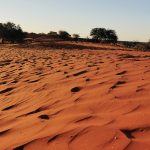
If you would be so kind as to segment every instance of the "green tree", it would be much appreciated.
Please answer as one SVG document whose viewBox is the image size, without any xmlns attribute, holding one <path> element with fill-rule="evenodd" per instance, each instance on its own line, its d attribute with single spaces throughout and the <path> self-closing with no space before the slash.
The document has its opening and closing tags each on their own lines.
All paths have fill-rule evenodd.
<svg viewBox="0 0 150 150">
<path fill-rule="evenodd" d="M 70 39 L 71 35 L 66 31 L 59 31 L 59 37 L 65 40 L 66 40 Z"/>
<path fill-rule="evenodd" d="M 118 39 L 118 38 L 115 31 L 113 30 L 106 30 L 106 41 L 112 43 L 116 43 Z"/>
<path fill-rule="evenodd" d="M 5 37 L 6 31 L 4 25 L 5 24 L 0 23 L 0 37 L 3 44 L 3 41 Z"/>
<path fill-rule="evenodd" d="M 11 22 L 9 22 L 2 24 L 1 22 L 0 27 L 0 37 L 4 40 L 5 40 L 9 41 L 13 43 L 18 42 L 22 42 L 25 36 L 25 33 L 24 33 L 19 25 L 15 25 L 15 24 Z"/>
<path fill-rule="evenodd" d="M 113 30 L 107 30 L 104 28 L 95 28 L 91 30 L 90 36 L 92 36 L 92 39 L 97 41 L 104 42 L 111 42 L 116 43 L 118 39 L 118 38 L 115 31 Z"/>
<path fill-rule="evenodd" d="M 104 41 L 106 38 L 106 29 L 104 28 L 95 28 L 91 30 L 90 37 L 91 35 L 93 39 L 99 41 Z"/>
</svg>

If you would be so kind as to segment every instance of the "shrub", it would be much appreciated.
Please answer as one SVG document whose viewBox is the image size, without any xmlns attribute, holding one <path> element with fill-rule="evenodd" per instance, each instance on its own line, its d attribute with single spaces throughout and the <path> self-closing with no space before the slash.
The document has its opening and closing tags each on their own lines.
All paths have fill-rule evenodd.
<svg viewBox="0 0 150 150">
<path fill-rule="evenodd" d="M 140 43 L 135 46 L 136 49 L 144 51 L 150 51 L 150 42 L 146 42 L 148 43 Z"/>
<path fill-rule="evenodd" d="M 70 39 L 71 35 L 69 33 L 65 31 L 59 31 L 59 37 L 62 39 L 66 40 Z"/>
<path fill-rule="evenodd" d="M 25 37 L 25 33 L 24 33 L 19 25 L 16 26 L 14 23 L 8 22 L 4 24 L 0 23 L 0 39 L 1 37 L 4 41 L 5 40 L 9 41 L 13 43 L 18 42 L 22 42 Z"/>
<path fill-rule="evenodd" d="M 75 41 L 78 41 L 80 37 L 80 35 L 78 34 L 73 34 L 72 36 Z"/>
<path fill-rule="evenodd" d="M 115 43 L 117 42 L 118 38 L 115 31 L 113 30 L 107 30 L 104 28 L 95 28 L 91 30 L 90 37 L 91 35 L 93 40 L 98 42 L 98 41 L 102 42 Z"/>
<path fill-rule="evenodd" d="M 47 34 L 47 35 L 52 38 L 58 38 L 58 36 L 57 32 L 51 31 Z"/>
</svg>

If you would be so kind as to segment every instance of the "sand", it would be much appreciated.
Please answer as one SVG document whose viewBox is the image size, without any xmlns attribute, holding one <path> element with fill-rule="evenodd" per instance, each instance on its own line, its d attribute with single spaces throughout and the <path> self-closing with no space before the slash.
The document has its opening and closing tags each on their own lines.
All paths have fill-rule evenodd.
<svg viewBox="0 0 150 150">
<path fill-rule="evenodd" d="M 130 50 L 116 48 L 115 50 L 111 50 L 111 46 L 104 46 L 109 50 L 87 50 L 89 49 L 78 50 L 74 49 L 70 50 L 57 50 L 5 47 L 0 46 L 0 51 L 0 150 L 88 150 L 150 150 L 150 62 L 150 52 L 128 51 Z"/>
</svg>

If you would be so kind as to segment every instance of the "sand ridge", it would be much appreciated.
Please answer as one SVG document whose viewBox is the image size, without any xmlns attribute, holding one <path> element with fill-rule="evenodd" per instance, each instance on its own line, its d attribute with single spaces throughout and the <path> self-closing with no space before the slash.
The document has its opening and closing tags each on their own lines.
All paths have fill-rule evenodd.
<svg viewBox="0 0 150 150">
<path fill-rule="evenodd" d="M 0 150 L 42 150 L 114 150 L 146 150 L 150 149 L 150 100 L 150 52 L 143 52 L 120 50 L 50 50 L 15 48 L 0 48 Z"/>
</svg>

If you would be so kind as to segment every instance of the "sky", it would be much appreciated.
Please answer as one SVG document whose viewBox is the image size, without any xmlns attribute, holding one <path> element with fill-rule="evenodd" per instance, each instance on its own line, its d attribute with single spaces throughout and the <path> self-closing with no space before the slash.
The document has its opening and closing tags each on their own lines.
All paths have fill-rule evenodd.
<svg viewBox="0 0 150 150">
<path fill-rule="evenodd" d="M 47 33 L 50 31 L 56 31 L 63 30 L 67 31 L 71 34 L 77 33 L 82 37 L 86 37 L 90 35 L 91 29 L 97 27 L 109 29 L 114 29 L 119 37 L 119 40 L 136 41 L 148 41 L 150 38 L 150 0 L 0 0 L 0 22 L 4 23 L 10 21 L 20 25 L 24 31 L 30 32 L 43 33 Z"/>
</svg>

